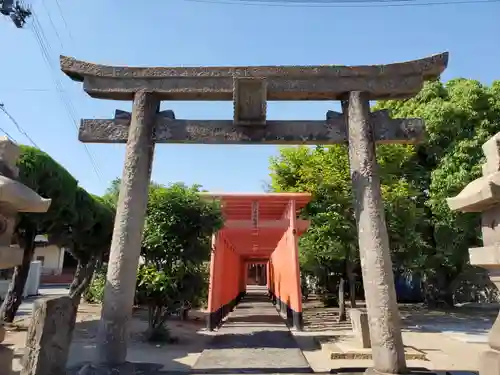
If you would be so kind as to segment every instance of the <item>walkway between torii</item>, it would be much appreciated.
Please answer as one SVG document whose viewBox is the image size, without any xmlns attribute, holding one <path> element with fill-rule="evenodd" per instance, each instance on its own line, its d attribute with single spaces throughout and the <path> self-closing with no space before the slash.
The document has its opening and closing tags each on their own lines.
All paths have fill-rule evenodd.
<svg viewBox="0 0 500 375">
<path fill-rule="evenodd" d="M 220 200 L 225 223 L 224 228 L 213 235 L 212 244 L 208 306 L 209 315 L 207 325 L 210 330 L 214 330 L 245 295 L 248 265 L 253 264 L 267 264 L 267 288 L 278 309 L 291 325 L 298 329 L 302 329 L 302 304 L 298 255 L 298 237 L 308 229 L 309 221 L 297 219 L 297 212 L 308 204 L 311 198 L 310 194 L 303 193 L 220 194 L 208 193 L 201 193 L 205 196 Z"/>
</svg>

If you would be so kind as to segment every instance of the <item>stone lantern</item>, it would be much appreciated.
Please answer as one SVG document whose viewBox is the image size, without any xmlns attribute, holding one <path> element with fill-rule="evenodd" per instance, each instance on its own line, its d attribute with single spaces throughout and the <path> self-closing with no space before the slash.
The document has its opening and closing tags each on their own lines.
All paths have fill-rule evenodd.
<svg viewBox="0 0 500 375">
<path fill-rule="evenodd" d="M 51 199 L 46 199 L 41 197 L 34 191 L 16 180 L 18 176 L 18 169 L 16 166 L 20 151 L 19 146 L 10 141 L 7 137 L 0 137 L 0 269 L 4 269 L 11 268 L 22 263 L 23 249 L 12 245 L 12 236 L 15 229 L 17 213 L 44 213 L 48 211 L 51 203 Z"/>
<path fill-rule="evenodd" d="M 469 248 L 470 264 L 487 269 L 491 280 L 500 290 L 500 131 L 481 146 L 487 161 L 482 168 L 482 176 L 468 184 L 456 197 L 446 199 L 451 210 L 465 212 L 480 212 L 483 241 L 483 247 Z M 500 314 L 496 320 L 490 332 L 488 342 L 491 349 L 484 353 L 480 361 L 480 375 L 500 375 Z"/>
<path fill-rule="evenodd" d="M 17 246 L 12 246 L 12 238 L 16 224 L 16 218 L 18 213 L 44 213 L 48 211 L 51 203 L 51 199 L 45 199 L 40 196 L 34 191 L 16 180 L 18 176 L 18 169 L 16 166 L 20 153 L 20 148 L 6 137 L 0 137 L 0 269 L 6 269 L 14 267 L 22 263 L 23 255 L 23 249 Z M 11 373 L 12 351 L 1 344 L 5 335 L 5 329 L 0 324 L 0 368 L 5 369 L 7 374 Z"/>
</svg>

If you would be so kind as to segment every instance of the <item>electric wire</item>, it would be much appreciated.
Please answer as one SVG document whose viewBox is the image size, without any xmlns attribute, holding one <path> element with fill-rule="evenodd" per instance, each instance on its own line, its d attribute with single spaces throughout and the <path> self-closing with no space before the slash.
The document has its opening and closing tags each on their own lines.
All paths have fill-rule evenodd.
<svg viewBox="0 0 500 375">
<path fill-rule="evenodd" d="M 56 36 L 56 38 L 57 38 L 61 48 L 62 49 L 64 48 L 63 45 L 62 39 L 53 20 L 49 10 L 47 6 L 45 1 L 42 1 L 42 6 L 43 6 L 48 17 L 49 21 Z"/>
<path fill-rule="evenodd" d="M 55 0 L 56 5 L 58 9 L 58 13 L 59 13 L 61 18 L 63 21 L 66 31 L 67 31 L 71 42 L 73 43 L 73 38 L 72 34 L 65 17 L 61 6 L 59 0 Z"/>
<path fill-rule="evenodd" d="M 4 134 L 12 141 L 16 144 L 18 144 L 18 142 L 5 130 L 1 127 L 0 128 L 0 132 L 2 132 Z"/>
<path fill-rule="evenodd" d="M 26 137 L 34 147 L 40 149 L 40 148 L 36 143 L 29 135 L 19 124 L 13 116 L 8 112 L 3 103 L 0 103 L 0 109 L 10 120 L 16 127 L 19 132 L 20 133 Z"/>
<path fill-rule="evenodd" d="M 30 29 L 35 37 L 37 43 L 40 49 L 43 58 L 49 69 L 50 74 L 59 97 L 71 121 L 77 132 L 78 132 L 78 122 L 75 109 L 69 96 L 64 94 L 63 88 L 59 78 L 56 74 L 57 69 L 54 65 L 50 58 L 50 44 L 47 39 L 36 13 L 32 10 L 32 20 Z M 102 184 L 102 179 L 99 167 L 98 166 L 93 155 L 88 147 L 84 142 L 82 144 L 91 163 L 92 168 L 98 179 Z"/>
<path fill-rule="evenodd" d="M 52 92 L 56 91 L 54 89 L 42 88 L 0 88 L 0 92 L 24 92 Z"/>
<path fill-rule="evenodd" d="M 182 0 L 186 2 L 201 3 L 220 5 L 230 5 L 270 7 L 293 8 L 378 8 L 401 7 L 420 7 L 457 5 L 472 4 L 487 4 L 500 3 L 500 0 L 449 0 L 429 2 L 420 2 L 417 0 L 334 0 L 314 1 L 310 2 L 287 0 Z"/>
</svg>

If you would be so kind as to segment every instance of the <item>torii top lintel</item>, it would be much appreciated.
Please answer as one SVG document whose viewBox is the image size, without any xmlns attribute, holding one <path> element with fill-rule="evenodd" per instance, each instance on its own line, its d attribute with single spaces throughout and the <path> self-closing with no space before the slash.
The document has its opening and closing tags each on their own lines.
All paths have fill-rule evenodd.
<svg viewBox="0 0 500 375">
<path fill-rule="evenodd" d="M 350 66 L 330 65 L 308 66 L 257 66 L 235 67 L 120 67 L 100 65 L 82 61 L 61 55 L 60 62 L 62 71 L 74 80 L 83 82 L 85 91 L 91 96 L 97 98 L 121 100 L 132 100 L 135 92 L 142 90 L 154 92 L 163 100 L 234 100 L 240 85 L 244 88 L 241 92 L 248 92 L 247 85 L 256 86 L 253 91 L 265 96 L 265 100 L 340 100 L 347 92 L 356 91 L 366 92 L 371 100 L 400 99 L 411 97 L 419 92 L 425 80 L 437 78 L 446 69 L 448 61 L 448 52 L 417 60 L 383 65 Z"/>
</svg>

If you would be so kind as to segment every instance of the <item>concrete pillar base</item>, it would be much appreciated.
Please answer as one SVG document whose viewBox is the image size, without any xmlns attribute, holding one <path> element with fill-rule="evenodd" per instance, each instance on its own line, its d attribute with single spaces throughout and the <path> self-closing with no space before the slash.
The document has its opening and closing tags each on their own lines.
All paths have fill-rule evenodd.
<svg viewBox="0 0 500 375">
<path fill-rule="evenodd" d="M 344 368 L 331 369 L 330 374 L 361 375 L 365 374 L 368 375 L 396 375 L 394 374 L 382 373 L 371 367 L 370 368 L 362 367 L 348 367 Z M 438 375 L 438 373 L 426 368 L 416 367 L 409 367 L 404 373 L 398 375 Z M 439 372 L 442 373 L 443 371 Z"/>
<path fill-rule="evenodd" d="M 435 371 L 426 368 L 412 367 L 408 367 L 404 373 L 398 374 L 399 375 L 438 375 L 438 372 L 433 372 Z M 364 372 L 365 375 L 396 375 L 394 374 L 384 373 L 376 370 L 375 368 L 367 368 Z"/>
<path fill-rule="evenodd" d="M 4 345 L 0 344 L 0 362 L 1 374 L 4 375 L 11 375 L 12 373 L 12 363 L 14 358 L 14 354 L 13 350 Z"/>
<path fill-rule="evenodd" d="M 479 362 L 479 375 L 500 375 L 500 352 L 495 350 L 489 350 L 481 354 Z"/>
</svg>

